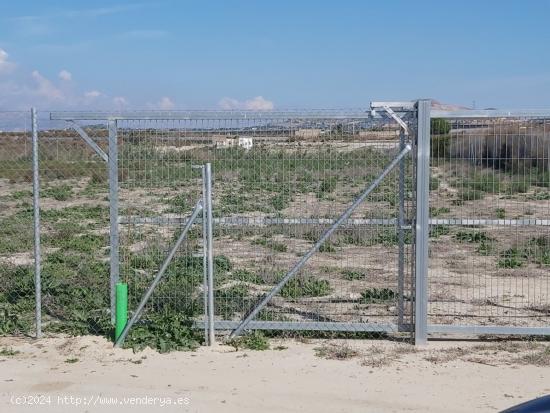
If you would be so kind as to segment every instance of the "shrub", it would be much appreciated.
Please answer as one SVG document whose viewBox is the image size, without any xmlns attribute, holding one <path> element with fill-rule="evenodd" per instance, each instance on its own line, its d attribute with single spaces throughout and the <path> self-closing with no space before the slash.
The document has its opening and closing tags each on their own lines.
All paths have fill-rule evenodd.
<svg viewBox="0 0 550 413">
<path fill-rule="evenodd" d="M 481 200 L 484 196 L 484 192 L 479 190 L 465 188 L 458 192 L 458 199 L 460 202 L 467 201 Z"/>
<path fill-rule="evenodd" d="M 389 288 L 370 288 L 361 293 L 362 301 L 366 303 L 378 303 L 390 301 L 394 301 L 397 297 L 397 293 Z"/>
<path fill-rule="evenodd" d="M 259 331 L 255 331 L 240 337 L 237 337 L 233 339 L 228 341 L 227 344 L 234 347 L 237 351 L 240 349 L 246 349 L 258 351 L 268 350 L 270 348 L 268 339 Z"/>
<path fill-rule="evenodd" d="M 154 314 L 148 315 L 146 320 L 139 324 L 134 325 L 124 343 L 124 347 L 138 351 L 148 347 L 155 349 L 162 353 L 173 351 L 192 351 L 199 347 L 203 340 L 202 335 L 200 331 L 192 328 L 192 322 L 185 315 L 173 313 L 167 314 Z"/>
<path fill-rule="evenodd" d="M 460 231 L 455 234 L 455 238 L 461 242 L 476 243 L 491 241 L 493 239 L 484 232 L 472 231 Z"/>
<path fill-rule="evenodd" d="M 364 272 L 353 270 L 352 270 L 347 269 L 342 271 L 343 277 L 347 280 L 351 280 L 349 281 L 363 279 L 367 276 Z"/>
<path fill-rule="evenodd" d="M 317 197 L 320 199 L 324 197 L 327 194 L 333 192 L 336 187 L 337 183 L 337 179 L 333 176 L 322 180 L 317 193 Z"/>
<path fill-rule="evenodd" d="M 431 121 L 431 133 L 435 135 L 445 135 L 449 133 L 451 129 L 451 123 L 446 120 L 442 118 L 433 118 Z"/>
<path fill-rule="evenodd" d="M 252 301 L 252 297 L 250 297 L 248 287 L 242 284 L 240 285 L 235 285 L 229 288 L 225 288 L 214 291 L 215 309 L 215 313 L 224 319 L 232 319 L 235 314 L 240 312 L 249 307 Z"/>
<path fill-rule="evenodd" d="M 521 255 L 516 248 L 511 248 L 505 251 L 500 254 L 502 258 L 497 262 L 498 267 L 503 268 L 517 268 L 523 266 L 523 260 Z"/>
<path fill-rule="evenodd" d="M 280 295 L 286 298 L 293 299 L 303 297 L 317 297 L 330 294 L 331 290 L 330 283 L 326 280 L 319 279 L 312 277 L 296 277 L 287 282 L 281 290 Z"/>
<path fill-rule="evenodd" d="M 67 200 L 72 196 L 72 188 L 68 185 L 60 185 L 58 186 L 48 187 L 41 190 L 40 193 L 41 197 L 48 198 L 52 198 L 58 201 L 62 201 Z"/>
<path fill-rule="evenodd" d="M 434 136 L 433 133 L 431 137 L 430 148 L 431 156 L 433 161 L 437 162 L 439 160 L 444 160 L 450 157 L 450 135 L 444 135 Z"/>
<path fill-rule="evenodd" d="M 239 270 L 235 270 L 232 274 L 232 278 L 240 281 L 253 283 L 256 284 L 263 284 L 264 282 L 261 276 L 245 269 L 237 269 Z"/>
</svg>

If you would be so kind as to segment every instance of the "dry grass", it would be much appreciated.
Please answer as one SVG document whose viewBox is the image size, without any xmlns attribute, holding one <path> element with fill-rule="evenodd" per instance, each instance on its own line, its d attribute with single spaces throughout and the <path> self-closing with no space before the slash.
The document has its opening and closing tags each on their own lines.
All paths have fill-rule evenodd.
<svg viewBox="0 0 550 413">
<path fill-rule="evenodd" d="M 476 344 L 465 343 L 462 345 L 449 347 L 420 349 L 409 344 L 390 344 L 386 343 L 376 344 L 361 347 L 359 343 L 355 345 L 340 341 L 331 341 L 325 342 L 320 346 L 315 348 L 315 352 L 318 357 L 334 360 L 347 360 L 359 358 L 362 366 L 373 368 L 381 368 L 400 363 L 416 363 L 422 361 L 440 365 L 455 362 L 455 361 L 477 363 L 491 366 L 514 365 L 532 365 L 542 367 L 550 367 L 550 343 L 530 340 L 531 341 L 501 341 Z"/>
<path fill-rule="evenodd" d="M 328 343 L 324 343 L 319 347 L 315 348 L 316 355 L 322 358 L 336 360 L 345 360 L 357 357 L 361 354 L 357 349 L 353 348 L 347 343 L 342 344 L 329 342 Z"/>
<path fill-rule="evenodd" d="M 550 366 L 550 345 L 544 342 L 530 341 L 524 341 L 520 342 L 512 341 L 500 341 L 502 342 L 486 343 L 470 346 L 462 346 L 436 350 L 429 350 L 423 359 L 430 362 L 439 364 L 448 363 L 457 360 L 472 362 L 491 365 L 525 365 Z"/>
</svg>

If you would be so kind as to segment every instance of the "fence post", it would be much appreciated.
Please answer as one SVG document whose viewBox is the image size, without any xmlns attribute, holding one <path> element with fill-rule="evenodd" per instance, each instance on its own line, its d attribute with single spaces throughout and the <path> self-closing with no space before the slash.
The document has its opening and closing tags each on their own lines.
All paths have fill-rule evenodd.
<svg viewBox="0 0 550 413">
<path fill-rule="evenodd" d="M 40 202 L 39 167 L 38 132 L 37 112 L 35 108 L 31 108 L 32 137 L 32 158 L 33 180 L 33 214 L 34 236 L 34 262 L 35 272 L 34 276 L 35 288 L 35 312 L 36 338 L 42 337 L 41 304 L 41 263 L 40 228 Z"/>
<path fill-rule="evenodd" d="M 403 330 L 404 316 L 404 284 L 405 272 L 404 274 L 405 264 L 404 226 L 405 194 L 405 158 L 402 158 L 399 164 L 399 183 L 398 192 L 399 200 L 398 223 L 398 331 Z M 403 131 L 400 131 L 400 143 L 399 150 L 402 151 L 405 147 L 405 135 Z"/>
<path fill-rule="evenodd" d="M 428 295 L 428 259 L 429 237 L 429 195 L 430 165 L 430 118 L 431 100 L 419 100 L 417 104 L 417 165 L 416 188 L 416 255 L 415 282 L 415 345 L 423 345 L 427 344 L 427 317 Z"/>
<path fill-rule="evenodd" d="M 119 241 L 118 218 L 118 151 L 117 124 L 117 120 L 108 120 L 108 140 L 109 145 L 108 150 L 109 154 L 108 159 L 109 199 L 110 211 L 110 297 L 111 319 L 113 326 L 115 322 L 115 306 L 116 297 L 115 292 L 116 284 L 119 280 Z"/>
<path fill-rule="evenodd" d="M 207 216 L 207 211 L 208 207 L 207 202 L 206 169 L 205 165 L 201 165 L 202 183 L 202 220 L 203 242 L 203 294 L 204 316 L 204 331 L 205 343 L 209 344 L 209 316 L 208 293 L 209 290 L 208 285 L 209 276 L 208 275 L 208 249 L 207 245 L 209 240 L 207 233 L 208 229 Z"/>
<path fill-rule="evenodd" d="M 215 336 L 214 315 L 215 311 L 214 304 L 214 289 L 213 244 L 213 230 L 212 207 L 212 181 L 211 164 L 207 162 L 205 166 L 206 188 L 206 200 L 207 204 L 206 207 L 207 229 L 207 244 L 208 292 L 208 320 L 209 334 L 208 345 L 211 346 L 215 343 Z"/>
</svg>

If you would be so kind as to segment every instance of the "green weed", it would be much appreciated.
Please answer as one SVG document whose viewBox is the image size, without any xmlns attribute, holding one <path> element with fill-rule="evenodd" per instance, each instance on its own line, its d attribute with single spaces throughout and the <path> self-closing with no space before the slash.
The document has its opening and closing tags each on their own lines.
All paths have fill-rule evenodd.
<svg viewBox="0 0 550 413">
<path fill-rule="evenodd" d="M 243 349 L 258 351 L 268 350 L 270 347 L 269 342 L 265 336 L 259 331 L 255 331 L 253 332 L 230 340 L 225 343 L 235 348 L 236 351 Z"/>
<path fill-rule="evenodd" d="M 41 197 L 48 198 L 52 198 L 58 201 L 64 201 L 69 199 L 73 195 L 72 188 L 68 185 L 59 185 L 57 186 L 52 186 L 44 188 L 40 192 Z"/>
<path fill-rule="evenodd" d="M 357 280 L 361 280 L 365 279 L 366 275 L 364 272 L 360 271 L 346 269 L 342 271 L 343 277 L 345 279 L 350 281 Z"/>
<path fill-rule="evenodd" d="M 319 279 L 307 276 L 305 277 L 299 277 L 293 278 L 284 285 L 280 292 L 280 295 L 289 299 L 294 299 L 304 297 L 316 297 L 328 295 L 331 291 L 330 283 L 326 280 Z"/>
<path fill-rule="evenodd" d="M 144 322 L 137 324 L 133 327 L 124 343 L 124 347 L 131 348 L 135 351 L 139 351 L 147 347 L 155 349 L 162 353 L 173 351 L 192 351 L 197 349 L 203 341 L 202 335 L 200 331 L 192 327 L 192 323 L 185 314 L 169 313 L 167 314 L 149 314 Z"/>
<path fill-rule="evenodd" d="M 498 267 L 503 268 L 517 268 L 523 266 L 524 262 L 523 258 L 519 251 L 515 248 L 511 248 L 505 251 L 500 254 L 501 258 L 497 263 Z"/>
<path fill-rule="evenodd" d="M 256 239 L 252 241 L 253 244 L 262 246 L 274 250 L 272 251 L 281 252 L 287 252 L 287 245 L 264 237 L 261 237 Z"/>
<path fill-rule="evenodd" d="M 263 284 L 264 282 L 262 278 L 262 277 L 257 274 L 247 270 L 243 269 L 240 269 L 233 271 L 231 279 L 232 278 L 243 282 L 247 282 L 257 284 Z"/>
<path fill-rule="evenodd" d="M 389 288 L 370 288 L 361 293 L 363 303 L 378 303 L 390 301 L 394 301 L 397 297 L 397 293 Z"/>
<path fill-rule="evenodd" d="M 16 350 L 15 350 L 12 348 L 3 347 L 0 351 L 0 356 L 8 357 L 12 357 L 20 353 L 20 351 Z"/>
<path fill-rule="evenodd" d="M 474 231 L 459 231 L 455 234 L 454 238 L 461 242 L 474 243 L 479 243 L 492 241 L 493 239 L 484 232 Z"/>
</svg>

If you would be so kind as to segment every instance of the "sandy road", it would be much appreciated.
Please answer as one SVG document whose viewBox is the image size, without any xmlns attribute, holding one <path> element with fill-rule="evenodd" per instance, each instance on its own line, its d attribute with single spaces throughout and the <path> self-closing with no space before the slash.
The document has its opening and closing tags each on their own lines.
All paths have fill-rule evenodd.
<svg viewBox="0 0 550 413">
<path fill-rule="evenodd" d="M 230 347 L 202 348 L 195 352 L 181 352 L 162 354 L 149 350 L 135 354 L 129 350 L 114 350 L 109 342 L 97 337 L 43 339 L 38 342 L 26 339 L 0 338 L 0 348 L 10 348 L 20 352 L 11 356 L 0 356 L 0 412 L 136 412 L 144 411 L 177 412 L 398 412 L 407 411 L 430 412 L 450 412 L 495 411 L 550 392 L 550 368 L 502 363 L 498 365 L 457 360 L 441 363 L 425 360 L 426 355 L 435 350 L 443 355 L 445 346 L 456 346 L 456 343 L 432 343 L 430 350 L 400 355 L 399 360 L 374 367 L 365 364 L 361 357 L 345 360 L 328 360 L 315 355 L 315 349 L 321 342 L 302 343 L 288 340 L 280 343 L 287 349 L 262 351 L 235 351 Z M 366 354 L 373 348 L 372 342 L 352 342 Z M 387 346 L 390 354 L 392 343 L 376 342 L 375 346 Z M 35 396 L 30 399 L 41 405 L 29 405 L 27 396 Z"/>
</svg>

